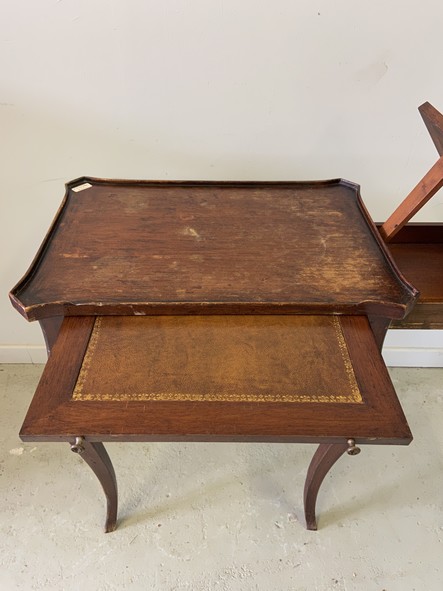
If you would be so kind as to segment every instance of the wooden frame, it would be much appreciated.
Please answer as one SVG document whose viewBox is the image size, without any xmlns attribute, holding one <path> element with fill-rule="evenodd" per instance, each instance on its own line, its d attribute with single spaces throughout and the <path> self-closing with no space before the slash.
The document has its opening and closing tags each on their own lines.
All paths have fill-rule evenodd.
<svg viewBox="0 0 443 591">
<path fill-rule="evenodd" d="M 107 499 L 106 531 L 114 531 L 117 521 L 117 489 L 115 473 L 103 443 L 107 441 L 212 441 L 319 443 L 307 474 L 304 493 L 305 518 L 308 529 L 317 529 L 315 506 L 320 486 L 328 471 L 344 452 L 354 455 L 360 451 L 356 444 L 409 444 L 412 437 L 366 316 L 236 316 L 154 317 L 68 317 L 64 321 L 20 433 L 23 441 L 68 441 L 73 451 L 80 454 L 94 471 L 102 485 Z M 143 363 L 133 375 L 132 357 L 137 350 L 148 351 L 146 345 L 158 334 L 168 352 L 159 354 L 154 373 Z M 179 394 L 182 388 L 201 389 L 201 396 L 194 400 L 165 394 L 153 397 L 149 393 L 154 386 L 167 393 L 178 386 Z M 302 371 L 303 391 L 309 395 L 281 398 L 282 392 L 294 389 L 293 375 Z M 111 398 L 101 380 L 108 373 L 122 396 Z M 233 387 L 235 396 L 227 400 L 210 394 L 211 385 L 218 383 L 222 395 Z M 254 389 L 257 367 L 267 383 L 264 395 Z M 212 364 L 208 362 L 208 348 L 217 340 L 221 357 L 216 355 Z M 200 364 L 206 377 L 202 389 L 195 373 Z M 317 396 L 326 384 L 327 398 Z M 181 359 L 175 369 L 173 361 L 178 355 Z M 136 392 L 141 390 L 149 392 L 141 398 Z M 271 337 L 273 354 L 268 354 Z M 116 364 L 119 368 L 118 376 L 114 374 Z M 132 383 L 126 387 L 129 375 Z M 245 388 L 249 395 L 240 394 Z M 188 383 L 191 375 L 194 385 Z"/>
<path fill-rule="evenodd" d="M 420 295 L 414 308 L 404 319 L 396 319 L 391 323 L 391 328 L 422 329 L 443 329 L 443 223 L 407 223 L 413 216 L 443 185 L 443 115 L 427 102 L 418 107 L 440 157 L 425 176 L 379 229 L 396 263 L 404 276 L 419 289 Z"/>
<path fill-rule="evenodd" d="M 391 242 L 396 235 L 405 225 L 432 197 L 443 185 L 443 117 L 430 103 L 426 102 L 418 108 L 435 145 L 440 157 L 437 161 L 398 207 L 384 223 L 380 229 L 380 234 L 386 242 Z"/>
</svg>

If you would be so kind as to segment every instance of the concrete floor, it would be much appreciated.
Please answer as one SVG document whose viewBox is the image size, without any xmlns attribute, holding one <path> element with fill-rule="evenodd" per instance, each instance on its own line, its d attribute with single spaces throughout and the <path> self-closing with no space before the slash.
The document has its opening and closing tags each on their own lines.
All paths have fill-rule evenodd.
<svg viewBox="0 0 443 591">
<path fill-rule="evenodd" d="M 359 456 L 342 458 L 325 480 L 318 505 L 320 515 L 318 532 L 305 531 L 301 515 L 304 476 L 314 446 L 270 444 L 113 444 L 107 446 L 116 470 L 120 491 L 120 525 L 115 533 L 103 535 L 104 499 L 91 470 L 62 443 L 22 444 L 17 435 L 43 366 L 5 365 L 0 367 L 0 591 L 57 590 L 113 591 L 122 589 L 176 591 L 305 591 L 441 591 L 443 587 L 443 369 L 393 369 L 391 374 L 416 440 L 408 447 L 365 447 Z"/>
</svg>

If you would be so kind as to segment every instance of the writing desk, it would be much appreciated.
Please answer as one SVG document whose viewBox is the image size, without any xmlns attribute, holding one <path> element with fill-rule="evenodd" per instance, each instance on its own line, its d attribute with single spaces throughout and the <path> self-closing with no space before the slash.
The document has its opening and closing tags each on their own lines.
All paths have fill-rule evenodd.
<svg viewBox="0 0 443 591">
<path fill-rule="evenodd" d="M 320 484 L 332 465 L 346 451 L 354 456 L 359 450 L 356 443 L 408 444 L 412 437 L 379 351 L 390 320 L 403 318 L 411 309 L 418 293 L 399 273 L 360 200 L 358 186 L 348 181 L 255 183 L 110 181 L 83 177 L 68 184 L 65 199 L 31 268 L 10 294 L 12 303 L 27 320 L 39 320 L 51 354 L 20 434 L 24 441 L 68 441 L 97 474 L 109 502 L 105 531 L 116 528 L 117 494 L 114 470 L 102 442 L 111 441 L 254 441 L 315 442 L 320 445 L 309 467 L 305 488 L 305 512 L 308 529 L 316 529 L 315 504 Z"/>
</svg>

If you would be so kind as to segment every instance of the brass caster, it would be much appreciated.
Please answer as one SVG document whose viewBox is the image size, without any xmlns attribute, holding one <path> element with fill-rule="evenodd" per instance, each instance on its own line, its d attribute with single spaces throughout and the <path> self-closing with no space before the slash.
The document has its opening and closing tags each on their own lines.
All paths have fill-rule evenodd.
<svg viewBox="0 0 443 591">
<path fill-rule="evenodd" d="M 347 442 L 348 445 L 347 454 L 352 456 L 357 455 L 361 452 L 361 449 L 355 445 L 355 440 L 353 439 L 348 439 Z"/>
<path fill-rule="evenodd" d="M 82 454 L 85 450 L 83 443 L 84 443 L 84 438 L 80 436 L 79 436 L 75 438 L 75 443 L 71 444 L 71 451 L 78 454 Z"/>
</svg>

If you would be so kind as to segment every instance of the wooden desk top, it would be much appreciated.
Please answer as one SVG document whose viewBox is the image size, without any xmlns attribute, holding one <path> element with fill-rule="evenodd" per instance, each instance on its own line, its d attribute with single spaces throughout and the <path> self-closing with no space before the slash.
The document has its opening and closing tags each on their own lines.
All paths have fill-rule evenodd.
<svg viewBox="0 0 443 591">
<path fill-rule="evenodd" d="M 139 317 L 119 316 L 65 318 L 20 433 L 22 440 L 65 440 L 81 434 L 90 441 L 263 441 L 341 443 L 352 437 L 360 443 L 409 443 L 412 437 L 368 322 L 366 316 L 242 315 L 156 316 Z"/>
<path fill-rule="evenodd" d="M 13 304 L 29 321 L 53 316 L 82 315 L 204 314 L 319 313 L 369 314 L 392 318 L 403 318 L 412 307 L 417 293 L 399 274 L 360 199 L 358 186 L 346 181 L 257 183 L 116 181 L 82 178 L 68 184 L 65 199 L 43 244 L 29 271 L 9 295 Z"/>
</svg>

